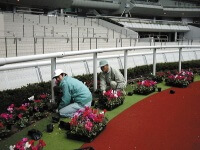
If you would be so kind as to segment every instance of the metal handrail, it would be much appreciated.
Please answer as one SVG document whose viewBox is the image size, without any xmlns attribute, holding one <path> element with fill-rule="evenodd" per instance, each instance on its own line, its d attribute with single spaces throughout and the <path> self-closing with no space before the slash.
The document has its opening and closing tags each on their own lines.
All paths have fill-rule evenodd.
<svg viewBox="0 0 200 150">
<path fill-rule="evenodd" d="M 71 56 L 89 54 L 93 54 L 93 70 L 94 88 L 94 92 L 97 88 L 97 55 L 98 53 L 107 52 L 124 51 L 124 76 L 127 82 L 127 63 L 128 51 L 132 50 L 136 50 L 147 49 L 153 50 L 153 75 L 155 75 L 156 71 L 156 50 L 159 49 L 174 48 L 178 48 L 179 50 L 179 71 L 181 71 L 181 64 L 182 58 L 181 56 L 183 47 L 184 48 L 200 48 L 200 45 L 171 45 L 169 46 L 140 46 L 130 47 L 110 48 L 104 48 L 88 50 L 78 51 L 66 52 L 62 52 L 47 54 L 33 55 L 17 57 L 5 58 L 0 58 L 0 66 L 7 65 L 5 64 L 10 64 L 24 62 L 38 60 L 47 59 L 51 59 L 51 76 L 53 79 L 53 72 L 55 71 L 56 67 L 56 58 L 61 58 L 67 56 Z M 52 78 L 51 87 L 52 95 L 52 99 L 54 102 L 54 95 L 53 88 L 55 83 L 54 82 Z"/>
<path fill-rule="evenodd" d="M 38 61 L 40 62 L 36 61 L 38 62 L 30 62 L 14 64 L 10 64 L 2 66 L 0 66 L 0 71 L 4 71 L 9 70 L 19 69 L 33 67 L 44 66 L 51 65 L 51 61 Z M 93 60 L 93 57 L 80 57 L 82 58 L 78 58 L 62 59 L 57 61 L 56 64 L 70 63 L 74 62 L 89 61 Z M 121 54 L 120 54 L 118 55 L 113 55 L 99 56 L 98 59 L 102 59 L 117 58 L 125 56 Z M 135 53 L 127 55 L 129 56 L 135 56 L 146 55 L 150 55 L 153 53 L 151 52 L 144 52 L 142 53 Z M 172 50 L 168 51 L 161 51 L 157 52 L 157 54 L 170 53 L 174 53 L 179 51 L 177 50 Z M 200 50 L 192 49 L 188 49 L 190 50 L 183 50 L 183 52 L 193 52 L 200 51 Z"/>
</svg>

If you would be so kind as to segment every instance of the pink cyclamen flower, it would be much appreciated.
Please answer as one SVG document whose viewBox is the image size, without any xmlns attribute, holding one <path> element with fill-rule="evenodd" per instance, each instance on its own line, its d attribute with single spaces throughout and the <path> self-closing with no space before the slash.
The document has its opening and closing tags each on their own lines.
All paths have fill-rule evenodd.
<svg viewBox="0 0 200 150">
<path fill-rule="evenodd" d="M 93 126 L 92 122 L 88 121 L 87 121 L 85 125 L 85 129 L 89 131 L 91 131 L 91 130 Z"/>
<path fill-rule="evenodd" d="M 8 107 L 7 110 L 8 112 L 13 113 L 13 108 L 12 107 Z"/>
<path fill-rule="evenodd" d="M 28 140 L 28 138 L 23 138 L 22 141 L 24 143 L 26 143 Z"/>
<path fill-rule="evenodd" d="M 2 113 L 0 116 L 2 118 L 3 118 L 7 120 L 13 118 L 13 115 L 12 114 Z"/>
</svg>

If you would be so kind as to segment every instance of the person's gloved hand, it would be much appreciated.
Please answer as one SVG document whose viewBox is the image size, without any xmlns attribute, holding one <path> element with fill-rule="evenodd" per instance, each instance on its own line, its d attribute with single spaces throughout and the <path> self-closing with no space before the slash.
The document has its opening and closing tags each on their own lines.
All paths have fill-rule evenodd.
<svg viewBox="0 0 200 150">
<path fill-rule="evenodd" d="M 60 110 L 56 109 L 56 113 L 60 112 L 58 111 Z"/>
</svg>

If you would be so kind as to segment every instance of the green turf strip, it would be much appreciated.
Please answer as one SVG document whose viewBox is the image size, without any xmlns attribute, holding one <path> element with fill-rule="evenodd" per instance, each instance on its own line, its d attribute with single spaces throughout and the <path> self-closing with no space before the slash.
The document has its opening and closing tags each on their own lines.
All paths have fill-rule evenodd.
<svg viewBox="0 0 200 150">
<path fill-rule="evenodd" d="M 40 129 L 38 130 L 42 131 L 43 135 L 42 139 L 46 142 L 47 146 L 43 149 L 46 150 L 71 150 L 76 149 L 82 146 L 83 142 L 72 140 L 66 138 L 66 131 L 59 128 L 58 129 L 58 124 L 53 124 L 55 125 L 54 130 L 52 133 L 47 133 L 46 130 L 46 125 L 49 123 L 51 123 L 51 117 L 47 118 L 46 118 L 39 121 L 35 124 L 30 126 L 27 128 L 5 140 L 1 141 L 0 142 L 0 150 L 7 150 L 9 146 L 10 145 L 14 144 L 21 139 L 21 138 L 26 137 L 27 133 L 28 130 L 33 128 Z M 124 103 L 124 104 L 113 110 L 106 113 L 107 118 L 108 116 L 109 121 L 128 108 L 134 104 L 138 102 L 148 96 L 138 95 L 135 94 L 131 96 L 126 96 Z M 157 86 L 162 88 L 162 90 L 164 90 L 170 88 L 170 87 L 165 85 L 163 81 L 161 84 L 160 82 Z M 127 87 L 127 92 L 132 91 L 132 87 L 130 85 L 128 86 Z M 195 78 L 195 82 L 196 81 L 200 80 L 200 76 L 196 76 Z M 68 121 L 69 121 L 69 119 L 63 119 L 61 120 Z M 155 92 L 151 94 L 154 94 L 158 92 Z"/>
</svg>

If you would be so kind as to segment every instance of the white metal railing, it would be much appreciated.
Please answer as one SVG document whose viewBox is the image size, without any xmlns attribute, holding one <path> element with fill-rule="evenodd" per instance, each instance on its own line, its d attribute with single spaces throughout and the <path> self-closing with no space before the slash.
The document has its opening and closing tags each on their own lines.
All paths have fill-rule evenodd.
<svg viewBox="0 0 200 150">
<path fill-rule="evenodd" d="M 4 65 L 17 63 L 24 62 L 39 60 L 46 59 L 51 59 L 51 76 L 53 79 L 53 73 L 56 68 L 56 58 L 61 58 L 67 56 L 71 56 L 89 54 L 93 54 L 93 69 L 94 87 L 94 92 L 97 88 L 97 55 L 98 53 L 107 52 L 124 51 L 124 76 L 127 82 L 127 61 L 128 51 L 135 50 L 148 49 L 153 50 L 153 75 L 155 75 L 156 71 L 156 53 L 157 49 L 164 49 L 177 48 L 179 51 L 179 66 L 178 68 L 180 72 L 181 70 L 181 64 L 182 58 L 181 56 L 183 47 L 184 48 L 200 48 L 200 45 L 175 45 L 173 46 L 143 46 L 129 47 L 111 48 L 107 48 L 88 50 L 79 51 L 67 52 L 62 52 L 47 54 L 33 55 L 17 57 L 4 58 L 0 58 L 0 69 L 2 65 L 3 68 L 4 66 Z M 54 94 L 53 90 L 54 82 L 52 79 L 51 86 L 52 96 L 52 100 L 54 100 Z"/>
</svg>

